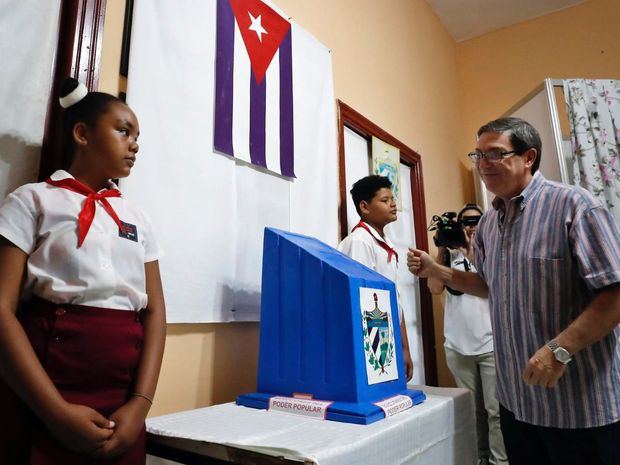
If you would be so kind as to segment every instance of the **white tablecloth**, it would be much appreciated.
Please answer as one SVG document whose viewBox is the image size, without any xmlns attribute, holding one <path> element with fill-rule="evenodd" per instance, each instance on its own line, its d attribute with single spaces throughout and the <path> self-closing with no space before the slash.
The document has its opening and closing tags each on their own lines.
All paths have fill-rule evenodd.
<svg viewBox="0 0 620 465">
<path fill-rule="evenodd" d="M 358 425 L 329 421 L 323 421 L 287 414 L 238 406 L 232 403 L 219 405 L 147 419 L 147 429 L 150 433 L 163 436 L 215 443 L 258 452 L 267 455 L 310 461 L 322 465 L 332 465 L 362 463 L 366 465 L 417 464 L 440 465 L 472 465 L 476 463 L 475 423 L 472 398 L 468 390 L 453 388 L 433 388 L 424 386 L 416 388 L 423 390 L 428 396 L 425 402 L 397 415 L 369 425 Z"/>
</svg>

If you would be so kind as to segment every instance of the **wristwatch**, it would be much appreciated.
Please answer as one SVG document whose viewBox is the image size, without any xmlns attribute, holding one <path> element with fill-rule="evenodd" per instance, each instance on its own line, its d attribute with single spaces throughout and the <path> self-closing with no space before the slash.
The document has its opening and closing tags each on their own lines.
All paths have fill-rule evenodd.
<svg viewBox="0 0 620 465">
<path fill-rule="evenodd" d="M 558 345 L 558 342 L 554 339 L 553 339 L 546 344 L 552 351 L 554 355 L 556 360 L 561 363 L 567 365 L 572 359 L 570 353 L 564 348 Z"/>
</svg>

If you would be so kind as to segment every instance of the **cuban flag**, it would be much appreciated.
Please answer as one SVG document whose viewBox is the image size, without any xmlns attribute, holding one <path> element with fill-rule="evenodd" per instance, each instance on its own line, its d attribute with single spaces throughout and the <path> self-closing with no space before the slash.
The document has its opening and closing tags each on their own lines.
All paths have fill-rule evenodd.
<svg viewBox="0 0 620 465">
<path fill-rule="evenodd" d="M 295 177 L 294 166 L 292 29 L 290 22 L 261 0 L 217 0 L 216 55 L 214 130 L 214 150 L 288 177 Z"/>
</svg>

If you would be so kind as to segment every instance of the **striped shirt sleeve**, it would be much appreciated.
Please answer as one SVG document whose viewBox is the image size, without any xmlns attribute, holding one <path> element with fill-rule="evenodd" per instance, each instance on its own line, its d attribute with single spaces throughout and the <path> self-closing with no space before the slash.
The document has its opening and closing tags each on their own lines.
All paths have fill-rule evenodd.
<svg viewBox="0 0 620 465">
<path fill-rule="evenodd" d="M 620 230 L 609 210 L 600 204 L 584 210 L 583 214 L 576 218 L 570 230 L 569 237 L 580 275 L 590 289 L 599 289 L 612 284 L 620 282 Z"/>
</svg>

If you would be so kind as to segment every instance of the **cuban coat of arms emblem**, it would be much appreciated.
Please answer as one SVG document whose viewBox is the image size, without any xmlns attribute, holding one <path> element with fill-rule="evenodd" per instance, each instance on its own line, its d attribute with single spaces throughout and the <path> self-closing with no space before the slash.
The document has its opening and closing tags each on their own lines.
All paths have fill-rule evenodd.
<svg viewBox="0 0 620 465">
<path fill-rule="evenodd" d="M 360 287 L 360 307 L 362 318 L 362 329 L 363 335 L 367 377 L 369 385 L 398 379 L 398 374 L 392 317 L 391 313 L 390 294 L 389 290 Z"/>
</svg>

